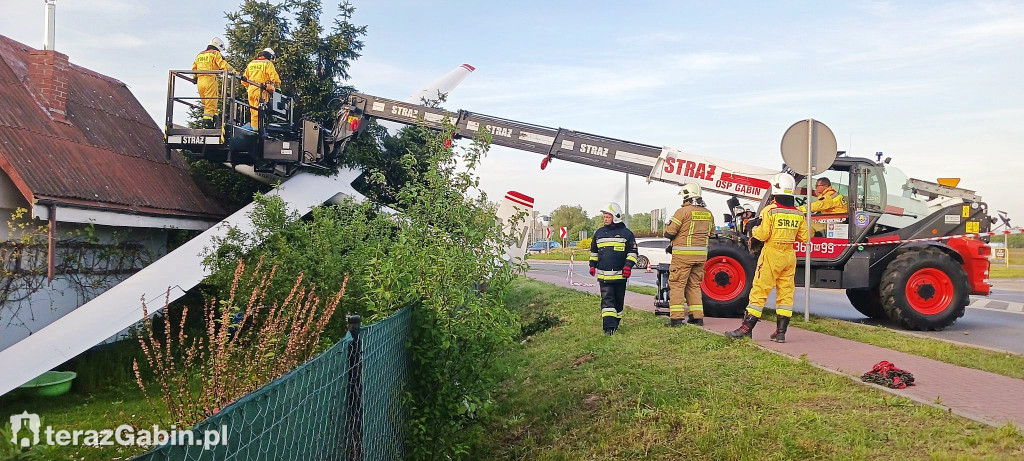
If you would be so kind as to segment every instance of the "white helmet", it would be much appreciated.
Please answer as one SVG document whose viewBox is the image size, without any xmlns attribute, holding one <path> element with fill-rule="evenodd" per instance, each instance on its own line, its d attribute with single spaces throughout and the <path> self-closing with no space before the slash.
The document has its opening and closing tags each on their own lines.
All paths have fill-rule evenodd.
<svg viewBox="0 0 1024 461">
<path fill-rule="evenodd" d="M 262 51 L 269 54 L 271 60 L 275 60 L 276 58 L 276 54 L 273 49 L 272 49 L 268 47 L 263 50 Z"/>
<path fill-rule="evenodd" d="M 787 173 L 779 173 L 771 178 L 771 191 L 772 195 L 779 195 L 792 196 L 795 188 L 795 180 L 793 176 Z"/>
<path fill-rule="evenodd" d="M 219 52 L 223 53 L 225 48 L 225 44 L 223 40 L 218 37 L 213 37 L 210 42 L 209 45 L 215 47 Z"/>
<path fill-rule="evenodd" d="M 622 223 L 622 209 L 617 203 L 611 202 L 606 207 L 601 210 L 602 213 L 609 214 L 613 216 L 613 223 Z"/>
<path fill-rule="evenodd" d="M 701 189 L 699 185 L 695 183 L 688 183 L 683 185 L 679 193 L 681 195 L 684 202 L 692 199 L 701 197 Z"/>
</svg>

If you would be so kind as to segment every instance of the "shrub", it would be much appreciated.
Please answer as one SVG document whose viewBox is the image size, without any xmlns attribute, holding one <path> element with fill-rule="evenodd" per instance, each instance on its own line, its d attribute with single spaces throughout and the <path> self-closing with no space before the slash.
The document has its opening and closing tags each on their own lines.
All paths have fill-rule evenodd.
<svg viewBox="0 0 1024 461">
<path fill-rule="evenodd" d="M 489 145 L 485 138 L 458 152 L 446 146 L 455 128 L 449 125 L 446 131 L 439 133 L 413 128 L 426 145 L 410 144 L 397 163 L 387 165 L 387 172 L 371 166 L 364 177 L 371 188 L 387 182 L 386 194 L 403 213 L 399 218 L 381 213 L 376 204 L 351 202 L 316 208 L 307 219 L 296 215 L 275 197 L 259 196 L 252 216 L 255 228 L 247 232 L 234 229 L 209 252 L 207 262 L 213 270 L 212 280 L 223 290 L 230 285 L 232 265 L 240 258 L 250 264 L 260 259 L 278 268 L 276 281 L 267 288 L 268 295 L 286 293 L 291 287 L 285 282 L 300 274 L 319 283 L 313 291 L 323 298 L 348 275 L 348 288 L 337 309 L 345 314 L 361 314 L 371 322 L 385 317 L 405 306 L 413 306 L 413 326 L 410 343 L 412 366 L 405 396 L 409 416 L 406 445 L 409 459 L 444 459 L 463 455 L 462 434 L 490 404 L 490 393 L 497 380 L 491 361 L 520 334 L 519 319 L 503 305 L 504 291 L 522 265 L 505 263 L 502 256 L 513 235 L 504 233 L 485 194 L 479 191 L 474 171 Z M 330 332 L 333 340 L 345 333 L 338 321 Z M 391 171 L 397 167 L 407 168 L 401 175 Z"/>
</svg>

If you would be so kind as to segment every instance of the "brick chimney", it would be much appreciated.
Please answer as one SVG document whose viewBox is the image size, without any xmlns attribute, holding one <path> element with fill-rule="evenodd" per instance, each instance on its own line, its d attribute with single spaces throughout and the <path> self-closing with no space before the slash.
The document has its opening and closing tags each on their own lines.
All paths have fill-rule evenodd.
<svg viewBox="0 0 1024 461">
<path fill-rule="evenodd" d="M 40 102 L 46 109 L 53 119 L 64 122 L 68 122 L 66 110 L 69 78 L 69 64 L 67 55 L 51 50 L 29 50 L 29 80 L 37 90 L 40 97 Z"/>
</svg>

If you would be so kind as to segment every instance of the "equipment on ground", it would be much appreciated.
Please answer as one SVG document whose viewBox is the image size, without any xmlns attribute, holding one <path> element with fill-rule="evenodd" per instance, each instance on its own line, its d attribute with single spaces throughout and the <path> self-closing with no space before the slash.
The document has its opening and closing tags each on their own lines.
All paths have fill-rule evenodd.
<svg viewBox="0 0 1024 461">
<path fill-rule="evenodd" d="M 452 129 L 454 138 L 490 136 L 492 144 L 542 154 L 542 168 L 555 158 L 678 185 L 695 184 L 703 191 L 731 196 L 728 219 L 735 222 L 740 198 L 760 200 L 759 212 L 775 193 L 794 196 L 799 206 L 806 200 L 807 178 L 786 167 L 776 170 L 560 128 L 545 127 L 467 111 L 451 111 L 354 92 L 342 98 L 331 128 L 295 117 L 290 100 L 276 92 L 271 102 L 258 108 L 265 132 L 246 130 L 249 105 L 235 96 L 239 78 L 226 72 L 206 71 L 221 75 L 222 118 L 214 129 L 193 129 L 172 125 L 173 105 L 199 106 L 173 95 L 175 80 L 191 80 L 205 71 L 171 71 L 166 132 L 168 150 L 181 149 L 192 155 L 236 166 L 250 166 L 259 174 L 285 178 L 303 169 L 330 169 L 341 163 L 344 146 L 366 125 L 366 117 L 404 124 L 420 124 L 432 129 Z M 988 232 L 991 224 L 988 207 L 974 191 L 913 179 L 886 162 L 842 155 L 816 177 L 828 177 L 836 191 L 847 198 L 849 206 L 846 214 L 813 216 L 811 248 L 804 242 L 794 244 L 799 257 L 811 251 L 811 287 L 844 289 L 854 307 L 868 317 L 893 319 L 909 329 L 928 330 L 945 328 L 964 314 L 970 294 L 987 295 L 990 289 Z M 740 231 L 724 228 L 712 234 L 702 287 L 704 311 L 709 316 L 740 317 L 746 308 L 759 248 L 749 235 L 751 224 Z M 667 264 L 654 268 L 659 271 L 655 309 L 668 309 L 667 287 L 662 283 Z M 797 267 L 796 286 L 804 286 L 804 268 Z"/>
</svg>

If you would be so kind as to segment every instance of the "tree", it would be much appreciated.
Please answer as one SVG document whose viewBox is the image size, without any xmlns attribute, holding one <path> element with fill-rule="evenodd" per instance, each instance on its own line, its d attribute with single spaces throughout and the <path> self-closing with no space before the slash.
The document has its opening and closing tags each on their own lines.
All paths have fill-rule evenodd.
<svg viewBox="0 0 1024 461">
<path fill-rule="evenodd" d="M 298 112 L 310 120 L 326 125 L 331 122 L 336 108 L 332 108 L 332 102 L 344 92 L 351 91 L 352 87 L 342 84 L 349 77 L 348 70 L 352 61 L 358 58 L 364 45 L 360 39 L 366 32 L 366 26 L 357 26 L 350 21 L 356 8 L 346 1 L 339 5 L 339 13 L 333 20 L 333 26 L 327 34 L 322 21 L 322 0 L 292 0 L 276 5 L 268 1 L 245 0 L 237 12 L 229 12 L 225 15 L 229 22 L 225 33 L 229 43 L 227 58 L 239 71 L 263 49 L 268 47 L 275 50 L 277 57 L 275 66 L 282 79 L 282 92 L 294 98 Z"/>
<path fill-rule="evenodd" d="M 571 240 L 575 240 L 581 230 L 587 230 L 590 234 L 594 230 L 590 225 L 587 215 L 582 206 L 578 205 L 574 206 L 562 205 L 557 208 L 552 212 L 551 217 L 552 237 L 557 239 L 557 229 L 560 227 L 567 227 L 567 238 Z"/>
</svg>

